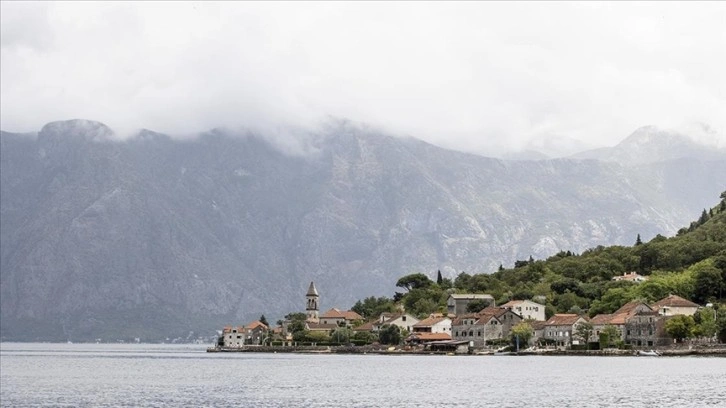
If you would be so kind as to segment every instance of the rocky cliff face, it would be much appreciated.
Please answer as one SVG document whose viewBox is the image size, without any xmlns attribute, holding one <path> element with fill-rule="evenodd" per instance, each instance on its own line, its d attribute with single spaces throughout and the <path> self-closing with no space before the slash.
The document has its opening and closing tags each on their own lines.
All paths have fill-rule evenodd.
<svg viewBox="0 0 726 408">
<path fill-rule="evenodd" d="M 306 286 L 314 279 L 321 293 L 321 308 L 348 307 L 362 296 L 391 294 L 396 280 L 405 273 L 442 271 L 446 274 L 488 272 L 528 257 L 542 258 L 561 250 L 581 251 L 595 245 L 632 244 L 639 233 L 645 239 L 658 233 L 671 234 L 689 222 L 718 197 L 726 177 L 726 160 L 716 157 L 709 160 L 682 159 L 636 166 L 590 160 L 503 161 L 441 149 L 416 140 L 396 138 L 340 123 L 309 139 L 305 154 L 285 153 L 258 136 L 210 132 L 191 140 L 176 140 L 146 130 L 128 141 L 114 141 L 108 128 L 93 121 L 71 121 L 48 124 L 35 136 L 3 133 L 0 139 L 1 260 L 0 295 L 3 339 L 87 340 L 138 337 L 147 340 L 209 332 L 229 323 L 243 323 L 265 313 L 270 319 L 303 309 Z"/>
</svg>

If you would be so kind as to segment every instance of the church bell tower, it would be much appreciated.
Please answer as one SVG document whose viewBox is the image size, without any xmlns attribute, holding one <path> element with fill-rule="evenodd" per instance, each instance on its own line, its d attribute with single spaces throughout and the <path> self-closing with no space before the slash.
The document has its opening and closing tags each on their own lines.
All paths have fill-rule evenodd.
<svg viewBox="0 0 726 408">
<path fill-rule="evenodd" d="M 307 320 L 308 322 L 317 323 L 319 322 L 319 295 L 317 290 L 313 282 L 311 282 L 308 290 L 306 296 L 307 303 L 306 310 Z"/>
</svg>

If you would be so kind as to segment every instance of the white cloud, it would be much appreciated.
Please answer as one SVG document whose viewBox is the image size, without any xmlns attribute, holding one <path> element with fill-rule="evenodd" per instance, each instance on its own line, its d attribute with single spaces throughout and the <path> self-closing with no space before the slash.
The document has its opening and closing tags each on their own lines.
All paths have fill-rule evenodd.
<svg viewBox="0 0 726 408">
<path fill-rule="evenodd" d="M 55 3 L 1 3 L 2 33 L 0 107 L 2 129 L 16 131 L 38 130 L 47 121 L 79 117 L 100 120 L 123 132 L 142 127 L 166 133 L 190 133 L 216 127 L 291 125 L 309 126 L 328 116 L 345 117 L 462 150 L 484 151 L 523 146 L 528 139 L 571 138 L 595 145 L 613 145 L 643 124 L 677 128 L 695 122 L 711 125 L 710 139 L 726 143 L 726 24 L 726 4 L 720 3 L 325 3 L 165 3 Z"/>
</svg>

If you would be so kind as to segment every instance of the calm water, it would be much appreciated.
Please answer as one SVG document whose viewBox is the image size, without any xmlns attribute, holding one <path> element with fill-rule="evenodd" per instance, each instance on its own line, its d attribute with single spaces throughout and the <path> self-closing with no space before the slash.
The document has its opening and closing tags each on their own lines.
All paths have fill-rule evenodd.
<svg viewBox="0 0 726 408">
<path fill-rule="evenodd" d="M 0 404 L 4 407 L 66 406 L 81 407 L 153 406 L 338 407 L 460 407 L 481 406 L 504 407 L 584 407 L 607 406 L 630 407 L 726 407 L 726 358 L 570 357 L 314 355 L 226 353 L 205 353 L 205 346 L 177 345 L 30 344 L 3 343 L 0 347 Z"/>
</svg>

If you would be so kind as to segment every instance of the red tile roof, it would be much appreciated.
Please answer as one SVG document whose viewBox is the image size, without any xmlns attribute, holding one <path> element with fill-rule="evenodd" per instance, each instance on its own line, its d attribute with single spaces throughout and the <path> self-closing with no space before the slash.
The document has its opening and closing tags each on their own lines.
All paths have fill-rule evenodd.
<svg viewBox="0 0 726 408">
<path fill-rule="evenodd" d="M 590 323 L 594 325 L 603 325 L 610 324 L 611 319 L 612 320 L 615 315 L 613 314 L 599 314 L 590 319 Z"/>
<path fill-rule="evenodd" d="M 319 318 L 339 318 L 344 319 L 345 317 L 344 313 L 340 311 L 340 310 L 336 308 L 332 308 L 321 315 Z"/>
<path fill-rule="evenodd" d="M 582 316 L 575 314 L 556 314 L 550 318 L 545 324 L 547 326 L 552 326 L 571 325 L 575 324 Z"/>
<path fill-rule="evenodd" d="M 446 333 L 414 333 L 407 338 L 408 341 L 414 340 L 425 341 L 435 341 L 450 340 L 452 339 L 450 335 Z"/>
<path fill-rule="evenodd" d="M 660 300 L 652 305 L 652 309 L 660 309 L 663 307 L 693 307 L 697 308 L 699 305 L 686 299 L 676 295 L 670 295 L 665 298 Z"/>
<path fill-rule="evenodd" d="M 248 324 L 246 328 L 250 330 L 253 330 L 259 327 L 261 327 L 265 329 L 268 329 L 268 326 L 264 324 L 258 320 L 257 320 Z"/>
<path fill-rule="evenodd" d="M 441 322 L 442 321 L 446 319 L 447 318 L 441 317 L 430 317 L 418 322 L 417 324 L 413 325 L 414 328 L 421 327 L 430 327 Z"/>
</svg>

